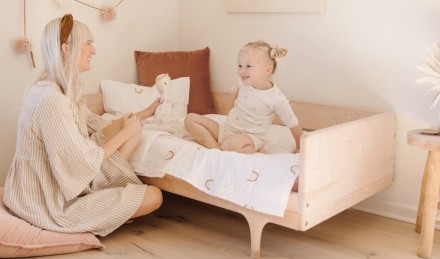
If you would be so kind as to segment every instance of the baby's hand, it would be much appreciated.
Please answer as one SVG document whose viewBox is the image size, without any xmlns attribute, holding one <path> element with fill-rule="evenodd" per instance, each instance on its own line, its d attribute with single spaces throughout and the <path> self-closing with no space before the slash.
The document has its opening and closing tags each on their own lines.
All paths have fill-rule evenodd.
<svg viewBox="0 0 440 259">
<path fill-rule="evenodd" d="M 300 147 L 298 147 L 294 149 L 292 153 L 296 154 L 299 153 L 300 153 Z"/>
</svg>

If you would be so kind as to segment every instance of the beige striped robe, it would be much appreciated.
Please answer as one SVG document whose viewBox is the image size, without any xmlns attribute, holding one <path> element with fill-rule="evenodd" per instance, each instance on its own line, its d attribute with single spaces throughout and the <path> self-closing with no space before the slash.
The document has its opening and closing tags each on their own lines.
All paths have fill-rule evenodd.
<svg viewBox="0 0 440 259">
<path fill-rule="evenodd" d="M 18 129 L 16 152 L 5 183 L 4 204 L 16 215 L 32 224 L 41 228 L 59 232 L 90 232 L 94 234 L 104 236 L 115 230 L 132 216 L 141 204 L 146 187 L 139 180 L 121 154 L 117 152 L 107 160 L 103 161 L 104 150 L 99 146 L 105 139 L 99 130 L 109 124 L 99 116 L 88 111 L 86 115 L 88 129 L 91 137 L 81 133 L 80 120 L 76 109 L 68 98 L 60 92 L 60 88 L 53 83 L 40 81 L 29 90 L 20 113 Z"/>
</svg>

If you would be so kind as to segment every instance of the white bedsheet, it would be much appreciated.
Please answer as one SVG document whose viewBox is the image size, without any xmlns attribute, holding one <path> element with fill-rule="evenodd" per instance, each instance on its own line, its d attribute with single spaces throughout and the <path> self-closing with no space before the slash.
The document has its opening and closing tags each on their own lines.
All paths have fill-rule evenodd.
<svg viewBox="0 0 440 259">
<path fill-rule="evenodd" d="M 167 132 L 148 130 L 143 129 L 142 141 L 132 158 L 131 163 L 137 173 L 142 176 L 155 177 L 161 177 L 168 174 L 186 181 L 205 193 L 215 196 L 256 211 L 277 216 L 283 216 L 293 184 L 299 173 L 299 154 L 286 153 L 274 154 L 242 154 L 234 152 L 227 152 L 214 149 L 208 149 L 192 141 L 182 139 Z"/>
</svg>

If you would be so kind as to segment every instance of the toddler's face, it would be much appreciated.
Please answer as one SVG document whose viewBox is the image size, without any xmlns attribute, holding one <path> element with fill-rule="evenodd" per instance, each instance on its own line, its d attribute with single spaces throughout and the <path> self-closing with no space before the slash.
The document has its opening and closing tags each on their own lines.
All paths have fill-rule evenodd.
<svg viewBox="0 0 440 259">
<path fill-rule="evenodd" d="M 252 86 L 258 89 L 263 89 L 270 88 L 272 84 L 271 85 L 270 79 L 271 71 L 270 66 L 261 55 L 260 50 L 254 49 L 245 48 L 239 51 L 238 58 L 238 66 L 237 73 L 239 77 L 242 81 L 244 85 Z"/>
</svg>

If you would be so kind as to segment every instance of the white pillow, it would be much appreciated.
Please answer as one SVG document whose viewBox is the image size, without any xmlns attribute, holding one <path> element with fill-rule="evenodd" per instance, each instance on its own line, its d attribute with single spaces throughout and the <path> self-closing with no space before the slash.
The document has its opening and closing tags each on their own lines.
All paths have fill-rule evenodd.
<svg viewBox="0 0 440 259">
<path fill-rule="evenodd" d="M 292 135 L 290 130 L 288 127 L 274 124 L 272 124 L 264 137 L 263 142 L 263 146 L 267 154 L 282 153 L 288 153 L 292 152 L 296 148 L 296 144 L 295 140 Z M 215 121 L 220 124 L 225 124 L 227 116 L 223 115 L 215 114 L 207 114 L 203 115 Z"/>
<path fill-rule="evenodd" d="M 269 129 L 265 136 L 263 141 L 266 152 L 270 154 L 277 153 L 284 153 L 288 152 L 289 153 L 294 151 L 296 147 L 296 143 L 291 133 L 291 131 L 288 127 L 274 124 L 272 124 Z"/>
<path fill-rule="evenodd" d="M 105 112 L 119 117 L 131 112 L 137 112 L 147 107 L 160 96 L 159 92 L 157 89 L 156 85 L 149 87 L 132 84 L 128 84 L 110 80 L 101 80 L 101 87 L 103 95 L 103 103 Z M 190 80 L 188 76 L 171 80 L 171 100 L 173 104 L 173 109 L 172 113 L 174 118 L 184 118 L 187 113 L 187 107 L 189 99 Z"/>
</svg>

